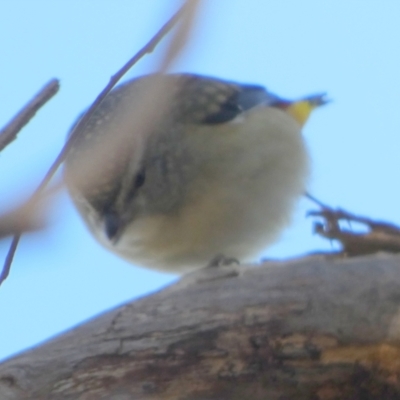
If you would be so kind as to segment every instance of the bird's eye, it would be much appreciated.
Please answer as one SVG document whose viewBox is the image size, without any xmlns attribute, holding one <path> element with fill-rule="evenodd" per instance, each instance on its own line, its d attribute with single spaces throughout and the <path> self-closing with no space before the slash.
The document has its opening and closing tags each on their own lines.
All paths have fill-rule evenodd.
<svg viewBox="0 0 400 400">
<path fill-rule="evenodd" d="M 133 179 L 132 184 L 127 193 L 126 197 L 126 201 L 128 202 L 132 200 L 135 196 L 136 195 L 139 188 L 142 187 L 145 182 L 145 178 L 146 178 L 144 169 L 140 169 Z"/>
<path fill-rule="evenodd" d="M 134 186 L 133 184 L 134 189 L 137 189 L 144 185 L 145 179 L 145 173 L 144 169 L 141 169 L 136 175 L 134 181 Z"/>
</svg>

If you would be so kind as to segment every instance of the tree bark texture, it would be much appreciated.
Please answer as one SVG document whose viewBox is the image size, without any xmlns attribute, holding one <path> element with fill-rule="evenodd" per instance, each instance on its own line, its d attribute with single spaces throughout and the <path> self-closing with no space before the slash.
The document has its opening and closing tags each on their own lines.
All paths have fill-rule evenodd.
<svg viewBox="0 0 400 400">
<path fill-rule="evenodd" d="M 338 259 L 315 256 L 291 261 L 267 262 L 258 267 L 232 266 L 205 270 L 184 277 L 176 284 L 149 296 L 124 305 L 89 321 L 50 341 L 4 362 L 0 367 L 0 400 L 128 400 L 132 399 L 149 400 L 229 400 L 290 400 L 345 400 L 400 399 L 400 256 L 381 254 L 365 257 Z"/>
</svg>

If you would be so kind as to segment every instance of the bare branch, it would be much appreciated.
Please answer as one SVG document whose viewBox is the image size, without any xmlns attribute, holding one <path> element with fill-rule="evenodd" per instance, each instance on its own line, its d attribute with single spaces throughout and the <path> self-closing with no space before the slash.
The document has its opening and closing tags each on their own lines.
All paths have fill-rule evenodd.
<svg viewBox="0 0 400 400">
<path fill-rule="evenodd" d="M 312 202 L 313 202 L 323 209 L 329 209 L 330 207 L 325 204 L 315 197 L 308 192 L 305 192 L 304 195 L 307 198 Z"/>
<path fill-rule="evenodd" d="M 0 239 L 13 234 L 15 235 L 11 244 L 4 263 L 4 266 L 0 274 L 0 284 L 6 280 L 9 274 L 12 262 L 18 243 L 22 231 L 31 231 L 39 228 L 40 224 L 36 221 L 33 220 L 33 214 L 36 212 L 36 208 L 32 205 L 35 203 L 31 202 L 5 215 L 0 218 Z"/>
<path fill-rule="evenodd" d="M 59 81 L 56 79 L 52 79 L 20 110 L 17 114 L 0 132 L 0 152 L 9 144 L 16 139 L 17 135 L 24 126 L 31 120 L 38 110 L 58 92 L 59 88 Z"/>
<path fill-rule="evenodd" d="M 37 210 L 32 203 L 27 203 L 17 208 L 0 216 L 0 239 L 13 235 L 19 232 L 28 232 L 37 230 L 44 227 L 44 224 L 38 221 Z"/>
<path fill-rule="evenodd" d="M 6 257 L 3 268 L 0 274 L 0 285 L 6 280 L 10 272 L 11 267 L 12 263 L 19 241 L 21 234 L 16 234 L 13 238 L 7 254 Z"/>
<path fill-rule="evenodd" d="M 2 400 L 140 399 L 147 400 L 197 400 L 246 399 L 349 400 L 400 399 L 400 352 L 399 273 L 400 255 L 380 255 L 351 259 L 334 260 L 319 256 L 287 261 L 274 261 L 255 266 L 231 266 L 204 269 L 185 276 L 172 286 L 114 309 L 0 364 L 0 391 Z"/>
<path fill-rule="evenodd" d="M 160 68 L 160 71 L 165 71 L 173 60 L 176 58 L 183 49 L 188 40 L 195 17 L 196 17 L 198 8 L 201 0 L 188 0 L 185 4 L 184 8 L 180 10 L 182 18 L 181 17 L 181 22 L 174 36 L 170 46 Z"/>
<path fill-rule="evenodd" d="M 48 207 L 50 201 L 54 196 L 63 186 L 61 180 L 54 185 L 39 196 L 30 199 L 15 209 L 0 216 L 0 240 L 11 235 L 20 236 L 22 232 L 30 232 L 44 229 L 47 225 L 44 212 Z M 14 238 L 11 244 L 5 262 L 5 266 L 0 274 L 0 284 L 6 279 L 9 274 L 13 256 L 16 250 L 17 243 Z"/>
<path fill-rule="evenodd" d="M 400 227 L 388 222 L 373 220 L 369 218 L 356 215 L 340 208 L 334 209 L 321 202 L 306 192 L 306 196 L 321 207 L 320 210 L 308 212 L 307 216 L 319 217 L 323 218 L 323 223 L 317 222 L 314 225 L 314 232 L 321 236 L 330 240 L 338 240 L 342 246 L 341 254 L 347 256 L 355 256 L 371 254 L 381 251 L 396 253 L 400 253 Z M 340 221 L 355 222 L 365 226 L 368 232 L 356 232 L 351 229 L 345 229 L 340 225 Z"/>
</svg>

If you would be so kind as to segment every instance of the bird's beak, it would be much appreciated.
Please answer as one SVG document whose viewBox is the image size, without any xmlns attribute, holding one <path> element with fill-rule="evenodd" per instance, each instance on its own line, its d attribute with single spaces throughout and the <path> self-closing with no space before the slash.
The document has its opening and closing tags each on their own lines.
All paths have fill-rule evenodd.
<svg viewBox="0 0 400 400">
<path fill-rule="evenodd" d="M 306 123 L 312 111 L 316 108 L 324 105 L 332 101 L 326 97 L 326 93 L 321 93 L 323 94 L 318 94 L 309 96 L 296 101 L 292 102 L 287 106 L 285 110 L 289 114 L 302 126 Z"/>
<path fill-rule="evenodd" d="M 103 217 L 104 229 L 104 231 L 108 239 L 114 244 L 118 241 L 121 235 L 123 225 L 122 220 L 118 214 L 114 212 L 106 212 Z"/>
</svg>

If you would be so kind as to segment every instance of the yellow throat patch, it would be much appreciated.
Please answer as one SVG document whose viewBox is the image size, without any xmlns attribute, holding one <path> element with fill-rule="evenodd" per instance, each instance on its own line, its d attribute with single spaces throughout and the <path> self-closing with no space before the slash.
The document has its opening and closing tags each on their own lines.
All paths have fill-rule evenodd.
<svg viewBox="0 0 400 400">
<path fill-rule="evenodd" d="M 326 104 L 330 101 L 326 99 L 326 94 L 318 94 L 301 99 L 290 104 L 288 106 L 285 111 L 289 114 L 302 126 L 306 123 L 312 111 L 316 108 Z"/>
</svg>

